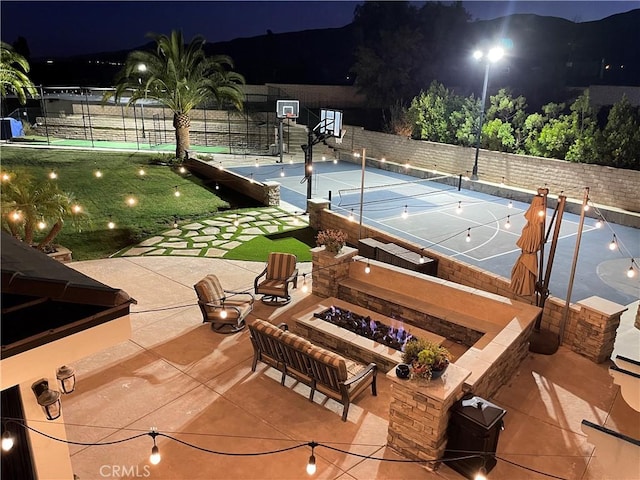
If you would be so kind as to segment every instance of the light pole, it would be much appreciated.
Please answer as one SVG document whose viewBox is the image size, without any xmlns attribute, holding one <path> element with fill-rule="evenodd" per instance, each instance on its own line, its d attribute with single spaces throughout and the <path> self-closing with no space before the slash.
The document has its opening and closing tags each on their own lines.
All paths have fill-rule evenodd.
<svg viewBox="0 0 640 480">
<path fill-rule="evenodd" d="M 362 158 L 361 179 L 360 198 L 359 221 L 359 239 L 363 238 L 362 237 L 363 217 L 364 188 L 365 178 L 366 156 L 366 148 L 362 148 Z"/>
<path fill-rule="evenodd" d="M 142 138 L 146 138 L 145 130 L 144 115 L 144 103 L 141 103 L 141 109 L 142 131 Z M 140 74 L 143 74 L 147 69 L 146 65 L 143 63 L 141 63 L 137 65 L 137 69 Z M 139 84 L 142 86 L 142 81 L 141 77 L 138 77 Z"/>
<path fill-rule="evenodd" d="M 504 54 L 503 48 L 498 47 L 494 47 L 489 50 L 487 54 L 480 50 L 476 50 L 473 55 L 475 59 L 479 61 L 484 60 L 485 64 L 485 71 L 481 103 L 481 107 L 476 137 L 475 159 L 471 177 L 472 180 L 478 180 L 478 162 L 482 125 L 483 127 L 486 98 L 489 76 L 490 65 L 496 62 L 502 58 Z"/>
</svg>

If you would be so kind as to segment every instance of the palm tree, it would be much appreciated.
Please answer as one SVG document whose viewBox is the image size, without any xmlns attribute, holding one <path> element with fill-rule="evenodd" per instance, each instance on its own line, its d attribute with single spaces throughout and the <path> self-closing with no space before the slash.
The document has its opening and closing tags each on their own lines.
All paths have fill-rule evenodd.
<svg viewBox="0 0 640 480">
<path fill-rule="evenodd" d="M 28 61 L 21 55 L 14 51 L 12 47 L 4 42 L 0 42 L 0 95 L 4 98 L 9 93 L 13 93 L 17 95 L 20 102 L 23 106 L 26 102 L 27 94 L 34 98 L 38 96 L 36 87 L 26 74 L 31 70 Z"/>
<path fill-rule="evenodd" d="M 189 131 L 190 127 L 189 111 L 207 100 L 214 100 L 221 104 L 227 100 L 240 110 L 244 100 L 244 77 L 239 73 L 232 71 L 233 63 L 230 57 L 222 55 L 207 57 L 203 49 L 206 40 L 201 36 L 195 36 L 189 44 L 185 45 L 182 32 L 173 30 L 170 36 L 154 34 L 147 35 L 157 43 L 155 51 L 133 51 L 127 57 L 124 68 L 118 75 L 114 92 L 107 92 L 103 99 L 104 103 L 113 96 L 117 101 L 125 95 L 130 95 L 127 106 L 133 105 L 139 99 L 152 99 L 172 110 L 176 139 L 176 158 L 183 159 L 190 145 Z"/>
<path fill-rule="evenodd" d="M 68 218 L 78 228 L 86 215 L 75 200 L 73 194 L 63 192 L 55 182 L 48 180 L 34 181 L 31 177 L 24 175 L 17 177 L 7 175 L 3 177 L 0 190 L 2 218 L 2 228 L 29 245 L 33 244 L 37 231 L 43 232 L 44 236 L 35 245 L 37 249 L 42 250 L 49 246 L 61 230 Z"/>
</svg>

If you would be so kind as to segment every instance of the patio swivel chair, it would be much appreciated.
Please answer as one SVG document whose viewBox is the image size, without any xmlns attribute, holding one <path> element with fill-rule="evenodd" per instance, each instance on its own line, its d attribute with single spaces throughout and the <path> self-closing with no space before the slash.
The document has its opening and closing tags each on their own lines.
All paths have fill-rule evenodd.
<svg viewBox="0 0 640 480">
<path fill-rule="evenodd" d="M 245 319 L 249 313 L 253 310 L 254 296 L 250 293 L 246 292 L 236 292 L 223 289 L 217 277 L 213 274 L 209 274 L 193 286 L 198 297 L 198 304 L 203 316 L 203 322 L 211 322 L 211 327 L 213 331 L 220 333 L 234 333 L 242 330 L 245 326 Z"/>
<path fill-rule="evenodd" d="M 289 293 L 289 285 L 293 284 L 293 288 L 297 288 L 297 283 L 298 269 L 296 268 L 297 262 L 297 257 L 292 254 L 276 252 L 271 252 L 269 255 L 267 265 L 263 272 L 255 278 L 254 283 L 255 294 L 262 294 L 262 302 L 268 305 L 275 306 L 282 306 L 287 304 L 291 301 L 291 297 Z"/>
</svg>

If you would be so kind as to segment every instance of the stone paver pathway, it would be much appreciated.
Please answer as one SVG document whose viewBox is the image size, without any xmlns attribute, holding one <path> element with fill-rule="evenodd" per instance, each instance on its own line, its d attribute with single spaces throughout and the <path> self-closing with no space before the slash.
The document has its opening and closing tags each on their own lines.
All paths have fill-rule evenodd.
<svg viewBox="0 0 640 480">
<path fill-rule="evenodd" d="M 160 255 L 187 256 L 222 258 L 227 253 L 243 243 L 260 236 L 302 228 L 308 225 L 307 218 L 282 209 L 277 207 L 265 207 L 236 213 L 223 213 L 213 218 L 178 226 L 161 234 L 145 239 L 136 245 L 120 251 L 115 256 L 156 256 Z"/>
</svg>

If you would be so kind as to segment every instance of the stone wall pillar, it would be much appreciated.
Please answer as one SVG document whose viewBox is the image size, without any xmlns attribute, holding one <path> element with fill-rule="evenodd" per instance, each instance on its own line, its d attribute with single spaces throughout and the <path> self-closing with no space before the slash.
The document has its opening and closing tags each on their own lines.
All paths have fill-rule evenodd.
<svg viewBox="0 0 640 480">
<path fill-rule="evenodd" d="M 313 198 L 307 200 L 307 210 L 309 217 L 309 226 L 317 232 L 325 228 L 322 223 L 321 215 L 324 209 L 330 208 L 330 202 L 326 200 L 322 199 Z"/>
<path fill-rule="evenodd" d="M 456 401 L 462 398 L 464 381 L 472 372 L 451 363 L 443 376 L 439 379 L 426 382 L 398 379 L 392 369 L 386 376 L 392 381 L 387 444 L 406 458 L 427 461 L 442 458 L 446 447 L 447 431 L 451 408 Z M 436 465 L 430 464 L 428 468 L 432 469 Z"/>
<path fill-rule="evenodd" d="M 621 315 L 627 308 L 615 303 L 598 297 L 593 296 L 577 303 L 581 308 L 575 329 L 575 335 L 571 349 L 597 363 L 601 363 L 609 359 L 613 351 L 616 335 L 616 331 L 619 325 Z"/>
<path fill-rule="evenodd" d="M 338 287 L 340 282 L 348 277 L 349 271 L 349 264 L 353 261 L 353 257 L 358 254 L 358 250 L 345 245 L 339 253 L 335 255 L 326 251 L 324 246 L 311 249 L 312 257 L 312 293 L 321 297 L 337 297 Z"/>
</svg>

